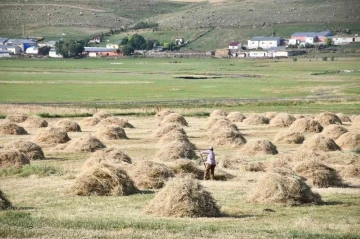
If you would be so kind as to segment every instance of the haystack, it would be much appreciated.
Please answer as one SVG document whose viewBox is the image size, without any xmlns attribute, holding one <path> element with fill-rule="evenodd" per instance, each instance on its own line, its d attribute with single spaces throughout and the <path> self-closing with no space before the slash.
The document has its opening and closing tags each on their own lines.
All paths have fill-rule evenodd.
<svg viewBox="0 0 360 239">
<path fill-rule="evenodd" d="M 265 112 L 264 116 L 270 120 L 271 120 L 276 117 L 276 114 L 277 116 L 278 112 Z"/>
<path fill-rule="evenodd" d="M 204 170 L 199 168 L 194 161 L 185 159 L 180 159 L 176 160 L 169 165 L 172 170 L 173 170 L 175 174 L 185 174 L 183 173 L 189 174 L 193 174 L 195 178 L 199 179 L 203 179 L 204 175 Z"/>
<path fill-rule="evenodd" d="M 351 127 L 356 129 L 360 129 L 360 116 L 355 116 L 354 118 L 353 116 Z"/>
<path fill-rule="evenodd" d="M 229 127 L 224 127 L 226 128 L 220 127 L 218 128 L 214 127 L 214 128 L 208 135 L 210 139 L 211 142 L 216 145 L 228 145 L 237 146 L 244 145 L 247 141 L 239 131 Z"/>
<path fill-rule="evenodd" d="M 141 189 L 158 189 L 164 187 L 165 183 L 169 178 L 174 177 L 174 174 L 171 169 L 163 164 L 158 163 L 151 161 L 141 161 L 137 163 L 131 168 L 129 174 L 134 181 L 136 186 Z"/>
<path fill-rule="evenodd" d="M 220 109 L 216 109 L 218 110 L 215 110 L 210 113 L 210 117 L 219 117 L 217 116 L 224 117 L 225 117 L 229 114 L 225 111 Z"/>
<path fill-rule="evenodd" d="M 38 116 L 29 116 L 24 123 L 25 127 L 32 128 L 39 128 L 48 127 L 48 122 L 40 117 Z"/>
<path fill-rule="evenodd" d="M 168 109 L 164 109 L 166 110 L 163 110 L 159 112 L 156 113 L 155 116 L 158 120 L 162 121 L 166 116 L 172 113 L 174 113 L 174 111 Z"/>
<path fill-rule="evenodd" d="M 100 196 L 124 196 L 136 193 L 139 191 L 134 185 L 134 183 L 131 178 L 127 175 L 126 171 L 118 167 L 112 165 L 104 164 L 97 164 L 92 167 L 82 172 L 70 189 L 70 193 L 75 195 L 84 196 L 89 196 L 93 195 Z"/>
<path fill-rule="evenodd" d="M 108 140 L 115 140 L 124 139 L 128 139 L 124 129 L 120 127 L 116 126 L 103 126 L 97 129 L 96 134 L 99 138 L 102 138 Z"/>
<path fill-rule="evenodd" d="M 134 128 L 134 126 L 128 122 L 128 120 L 115 117 L 111 116 L 101 120 L 98 124 L 98 126 L 108 126 L 115 125 L 122 128 Z"/>
<path fill-rule="evenodd" d="M 342 123 L 339 117 L 335 114 L 331 112 L 324 112 L 319 114 L 315 117 L 315 121 L 316 120 L 322 125 L 337 124 L 341 125 Z"/>
<path fill-rule="evenodd" d="M 28 158 L 22 153 L 18 150 L 1 150 L 0 153 L 0 168 L 4 168 L 15 167 L 19 168 L 26 164 L 30 164 L 30 162 Z"/>
<path fill-rule="evenodd" d="M 329 125 L 325 127 L 321 134 L 326 137 L 335 140 L 341 136 L 342 135 L 348 132 L 348 130 L 342 126 L 338 125 Z"/>
<path fill-rule="evenodd" d="M 104 111 L 101 111 L 93 115 L 94 118 L 97 118 L 101 120 L 102 119 L 104 119 L 112 116 L 113 115 Z"/>
<path fill-rule="evenodd" d="M 204 190 L 200 183 L 190 176 L 186 176 L 182 177 L 178 177 L 170 180 L 166 185 L 155 197 L 148 205 L 145 209 L 145 213 L 156 216 L 169 217 L 217 217 L 221 215 L 220 209 L 216 202 L 208 191 Z"/>
<path fill-rule="evenodd" d="M 300 148 L 300 150 L 309 151 L 325 151 L 325 152 L 329 151 L 333 151 L 340 150 L 340 148 L 333 140 L 322 135 L 315 135 L 305 140 L 303 144 Z"/>
<path fill-rule="evenodd" d="M 173 161 L 173 160 L 182 158 L 189 159 L 197 159 L 198 157 L 193 149 L 188 145 L 180 141 L 175 141 L 170 143 L 163 146 L 158 152 L 155 157 L 157 159 L 164 161 Z"/>
<path fill-rule="evenodd" d="M 233 123 L 229 121 L 229 120 L 222 116 L 217 116 L 215 117 L 209 117 L 206 123 L 203 127 L 205 129 L 210 129 L 214 126 L 216 122 L 220 120 L 228 122 L 229 125 Z"/>
<path fill-rule="evenodd" d="M 346 115 L 342 113 L 337 113 L 336 115 L 338 116 L 342 123 L 343 121 L 343 123 L 346 122 L 352 122 L 349 116 Z"/>
<path fill-rule="evenodd" d="M 18 124 L 7 122 L 3 122 L 5 123 L 0 124 L 0 134 L 11 135 L 24 135 L 28 134 L 26 130 L 22 127 L 17 125 Z"/>
<path fill-rule="evenodd" d="M 171 131 L 167 134 L 163 135 L 160 139 L 158 143 L 158 145 L 162 146 L 170 143 L 175 141 L 179 141 L 183 143 L 192 149 L 196 149 L 196 146 L 192 143 L 191 143 L 186 134 L 184 134 L 180 131 L 172 130 L 174 131 Z"/>
<path fill-rule="evenodd" d="M 86 161 L 83 167 L 83 168 L 87 168 L 91 167 L 95 164 L 103 163 L 116 165 L 123 166 L 127 165 L 132 164 L 132 160 L 128 155 L 124 153 L 119 149 L 118 149 L 111 147 L 112 148 L 107 148 L 98 150 L 93 153 Z"/>
<path fill-rule="evenodd" d="M 209 119 L 205 125 L 204 128 L 207 129 L 213 129 L 215 130 L 221 128 L 230 128 L 228 127 L 235 129 L 233 130 L 238 130 L 237 126 L 234 124 L 229 120 L 225 118 L 213 117 L 214 118 L 209 118 Z"/>
<path fill-rule="evenodd" d="M 305 139 L 304 135 L 303 134 L 298 132 L 293 132 L 288 130 L 286 131 L 281 131 L 276 134 L 274 140 L 274 142 L 278 143 L 287 144 L 302 144 Z"/>
<path fill-rule="evenodd" d="M 181 126 L 188 126 L 188 124 L 185 118 L 181 115 L 177 113 L 172 113 L 163 118 L 165 119 L 163 119 L 161 122 L 161 125 L 173 124 L 177 124 Z"/>
<path fill-rule="evenodd" d="M 13 209 L 14 208 L 11 203 L 7 198 L 5 194 L 0 190 L 0 211 L 9 209 Z"/>
<path fill-rule="evenodd" d="M 159 128 L 154 132 L 154 136 L 157 137 L 161 137 L 171 132 L 172 131 L 178 131 L 178 132 L 183 134 L 186 135 L 186 133 L 182 127 L 176 124 L 168 124 L 164 125 Z"/>
<path fill-rule="evenodd" d="M 41 147 L 37 145 L 37 144 L 30 141 L 26 141 L 21 140 L 17 141 L 11 142 L 6 145 L 5 145 L 4 149 L 7 150 L 13 149 L 18 150 L 22 153 L 26 155 L 28 159 L 32 160 L 36 160 L 38 159 L 40 160 L 45 159 L 44 153 Z"/>
<path fill-rule="evenodd" d="M 360 134 L 356 133 L 348 132 L 343 134 L 336 140 L 336 144 L 340 146 L 342 148 L 340 149 L 345 149 L 349 150 L 360 147 Z"/>
<path fill-rule="evenodd" d="M 340 170 L 342 171 L 339 172 L 342 177 L 347 178 L 360 178 L 360 164 L 358 161 L 358 163 L 347 165 Z"/>
<path fill-rule="evenodd" d="M 76 122 L 69 119 L 63 119 L 59 121 L 58 121 L 55 126 L 63 129 L 67 132 L 81 132 L 81 128 Z"/>
<path fill-rule="evenodd" d="M 324 188 L 334 186 L 342 186 L 342 181 L 340 177 L 337 173 L 336 170 L 323 164 L 316 160 L 313 160 L 309 161 L 305 161 L 301 162 L 294 167 L 293 169 L 297 174 L 301 176 L 310 184 L 317 187 Z"/>
<path fill-rule="evenodd" d="M 17 123 L 23 123 L 28 117 L 27 115 L 20 113 L 13 113 L 15 114 L 11 114 L 7 115 L 6 119 L 9 121 Z"/>
<path fill-rule="evenodd" d="M 241 122 L 245 119 L 247 118 L 241 113 L 239 112 L 231 112 L 225 117 L 232 122 Z"/>
<path fill-rule="evenodd" d="M 70 141 L 67 145 L 63 146 L 63 149 L 67 150 L 65 151 L 78 152 L 93 152 L 100 149 L 106 148 L 106 147 L 100 140 L 93 136 L 89 135 L 88 136 L 84 136 Z"/>
<path fill-rule="evenodd" d="M 241 150 L 246 154 L 251 156 L 256 155 L 265 155 L 270 154 L 274 155 L 279 153 L 278 152 L 276 146 L 271 142 L 267 140 L 261 139 L 257 139 L 259 140 L 253 140 L 249 141 L 243 146 Z"/>
<path fill-rule="evenodd" d="M 51 127 L 47 127 L 37 134 L 35 135 L 34 140 L 39 143 L 52 144 L 61 143 L 65 143 L 71 140 L 68 135 L 66 131 L 64 129 Z"/>
<path fill-rule="evenodd" d="M 296 119 L 295 117 L 289 114 L 285 113 L 278 113 L 270 122 L 270 126 L 277 127 L 287 127 L 291 125 Z"/>
<path fill-rule="evenodd" d="M 312 192 L 310 187 L 302 180 L 298 176 L 292 175 L 282 175 L 278 173 L 271 172 L 265 174 L 258 180 L 256 184 L 251 190 L 247 198 L 248 202 L 253 202 L 267 204 L 294 205 L 298 205 L 308 203 L 313 203 L 317 204 L 321 203 L 321 197 L 319 194 Z"/>
<path fill-rule="evenodd" d="M 249 125 L 256 125 L 269 124 L 269 119 L 264 116 L 263 116 L 259 114 L 254 114 L 246 118 L 243 122 L 244 124 Z"/>
<path fill-rule="evenodd" d="M 322 131 L 323 129 L 322 125 L 318 122 L 314 120 L 305 118 L 301 118 L 294 121 L 289 128 L 289 131 L 304 133 L 305 132 L 314 132 L 318 133 Z"/>
<path fill-rule="evenodd" d="M 84 126 L 94 126 L 98 124 L 101 120 L 100 118 L 92 117 L 88 117 L 84 118 L 84 119 L 80 121 L 80 124 Z"/>
</svg>

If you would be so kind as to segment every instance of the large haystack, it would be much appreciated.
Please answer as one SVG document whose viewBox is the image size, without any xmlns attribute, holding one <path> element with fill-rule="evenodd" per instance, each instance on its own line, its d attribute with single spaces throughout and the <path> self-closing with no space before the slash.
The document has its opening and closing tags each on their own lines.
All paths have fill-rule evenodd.
<svg viewBox="0 0 360 239">
<path fill-rule="evenodd" d="M 160 139 L 158 143 L 158 145 L 162 146 L 170 143 L 175 141 L 179 141 L 183 143 L 192 149 L 196 149 L 196 147 L 193 143 L 192 144 L 185 133 L 184 135 L 181 131 L 173 130 L 167 134 L 163 135 Z"/>
<path fill-rule="evenodd" d="M 128 139 L 124 129 L 120 127 L 116 126 L 103 126 L 97 129 L 96 134 L 99 138 L 102 138 L 108 140 L 115 140 L 124 139 Z"/>
<path fill-rule="evenodd" d="M 321 134 L 326 137 L 335 140 L 341 136 L 342 135 L 348 132 L 348 130 L 342 126 L 338 125 L 329 125 L 325 127 Z"/>
<path fill-rule="evenodd" d="M 218 128 L 214 127 L 214 128 L 208 135 L 210 139 L 211 142 L 216 145 L 228 145 L 237 146 L 244 145 L 247 141 L 239 131 L 229 127 L 224 127 L 226 128 L 220 127 Z"/>
<path fill-rule="evenodd" d="M 217 122 L 221 120 L 221 121 L 229 123 L 227 124 L 229 125 L 233 123 L 229 121 L 229 120 L 222 116 L 219 116 L 215 117 L 209 117 L 206 123 L 203 128 L 206 129 L 211 129 Z"/>
<path fill-rule="evenodd" d="M 25 127 L 30 128 L 39 128 L 48 127 L 48 122 L 42 118 L 38 116 L 29 116 L 24 123 Z"/>
<path fill-rule="evenodd" d="M 259 140 L 253 140 L 249 141 L 245 144 L 241 150 L 246 154 L 251 156 L 256 155 L 265 155 L 270 154 L 274 155 L 279 153 L 278 152 L 276 146 L 271 142 L 267 140 L 261 139 L 257 139 Z"/>
<path fill-rule="evenodd" d="M 32 160 L 36 160 L 38 159 L 40 160 L 45 159 L 45 156 L 43 151 L 42 148 L 35 143 L 28 141 L 18 140 L 20 141 L 17 141 L 11 142 L 6 145 L 5 145 L 4 149 L 7 150 L 13 149 L 18 150 L 22 153 L 26 155 L 28 159 Z"/>
<path fill-rule="evenodd" d="M 283 175 L 274 172 L 270 172 L 265 174 L 258 180 L 256 184 L 251 190 L 247 198 L 249 202 L 253 202 L 267 204 L 294 205 L 298 205 L 308 203 L 313 203 L 317 204 L 321 203 L 321 197 L 319 194 L 312 192 L 310 187 L 302 180 L 298 176 L 292 175 Z"/>
<path fill-rule="evenodd" d="M 101 120 L 98 124 L 98 126 L 113 126 L 115 125 L 122 128 L 134 128 L 134 126 L 128 122 L 128 120 L 111 116 Z"/>
<path fill-rule="evenodd" d="M 113 115 L 109 113 L 104 111 L 101 111 L 93 115 L 94 118 L 97 118 L 101 120 L 102 119 L 104 119 L 112 116 Z"/>
<path fill-rule="evenodd" d="M 244 122 L 242 121 L 246 119 L 246 115 L 245 117 L 242 113 L 238 112 L 231 112 L 225 117 L 232 122 Z"/>
<path fill-rule="evenodd" d="M 346 115 L 342 113 L 337 113 L 336 115 L 338 116 L 342 123 L 343 121 L 343 123 L 346 122 L 352 122 L 349 116 Z"/>
<path fill-rule="evenodd" d="M 23 123 L 28 117 L 27 115 L 20 113 L 13 113 L 15 114 L 11 114 L 7 115 L 6 119 L 11 122 L 19 123 Z"/>
<path fill-rule="evenodd" d="M 4 195 L 3 191 L 0 190 L 0 211 L 4 210 L 13 209 L 14 209 L 14 208 L 11 203 L 7 198 L 5 194 Z"/>
<path fill-rule="evenodd" d="M 67 132 L 81 132 L 81 128 L 76 122 L 69 119 L 62 119 L 56 123 L 56 127 L 64 129 Z"/>
<path fill-rule="evenodd" d="M 177 113 L 172 113 L 163 118 L 165 119 L 163 119 L 161 122 L 161 125 L 173 124 L 177 124 L 181 126 L 188 126 L 188 123 L 185 118 L 181 115 Z"/>
<path fill-rule="evenodd" d="M 106 149 L 101 149 L 94 152 L 86 161 L 83 167 L 83 168 L 87 168 L 91 167 L 96 164 L 103 163 L 116 165 L 120 166 L 127 166 L 130 164 L 132 164 L 132 160 L 127 154 L 123 153 L 120 149 L 112 148 L 104 148 Z"/>
<path fill-rule="evenodd" d="M 216 109 L 218 110 L 215 110 L 210 113 L 210 117 L 220 117 L 218 116 L 223 117 L 227 117 L 228 113 L 225 111 L 220 109 Z"/>
<path fill-rule="evenodd" d="M 289 114 L 285 113 L 278 113 L 270 122 L 270 126 L 277 127 L 287 127 L 291 125 L 296 119 L 295 117 Z"/>
<path fill-rule="evenodd" d="M 159 112 L 156 113 L 155 116 L 159 121 L 161 121 L 168 115 L 172 113 L 176 113 L 175 112 L 169 109 L 164 109 L 166 110 L 163 110 Z"/>
<path fill-rule="evenodd" d="M 338 174 L 337 174 L 336 170 L 323 164 L 318 161 L 314 160 L 310 160 L 312 161 L 305 161 L 301 162 L 294 167 L 293 169 L 297 174 L 301 176 L 310 184 L 314 186 L 322 188 L 334 186 L 342 186 L 342 181 Z"/>
<path fill-rule="evenodd" d="M 71 140 L 65 130 L 61 128 L 47 127 L 37 134 L 35 135 L 34 140 L 39 143 L 51 144 L 64 143 L 65 143 Z"/>
<path fill-rule="evenodd" d="M 343 134 L 336 140 L 336 144 L 340 146 L 342 148 L 340 149 L 345 149 L 349 150 L 360 147 L 360 134 L 348 132 Z"/>
<path fill-rule="evenodd" d="M 9 122 L 5 122 L 1 124 L 0 125 L 0 134 L 9 135 L 24 135 L 28 134 L 26 130 L 22 127 L 17 125 L 17 124 Z"/>
<path fill-rule="evenodd" d="M 324 112 L 319 114 L 315 117 L 315 121 L 316 120 L 322 125 L 337 124 L 341 125 L 342 123 L 339 117 L 335 114 L 331 112 Z"/>
<path fill-rule="evenodd" d="M 285 130 L 287 131 L 281 131 L 276 134 L 274 140 L 274 142 L 278 143 L 287 144 L 302 144 L 305 139 L 304 135 L 302 133 L 289 131 L 290 130 Z"/>
<path fill-rule="evenodd" d="M 199 179 L 203 179 L 204 177 L 204 170 L 199 168 L 195 162 L 191 160 L 185 159 L 178 159 L 171 163 L 170 167 L 174 172 L 176 174 L 193 174 L 195 178 Z"/>
<path fill-rule="evenodd" d="M 276 117 L 277 114 L 280 114 L 277 112 L 265 112 L 264 116 L 270 120 L 271 120 Z"/>
<path fill-rule="evenodd" d="M 177 131 L 185 135 L 186 135 L 186 133 L 183 128 L 179 125 L 175 124 L 168 124 L 164 125 L 159 128 L 154 132 L 154 136 L 157 137 L 161 137 L 171 132 L 172 131 Z"/>
<path fill-rule="evenodd" d="M 215 118 L 209 118 L 209 119 L 205 126 L 206 129 L 213 129 L 215 130 L 223 128 L 231 128 L 235 130 L 238 130 L 238 127 L 229 120 L 225 118 L 213 117 Z"/>
<path fill-rule="evenodd" d="M 289 131 L 304 133 L 305 132 L 314 132 L 318 133 L 322 131 L 323 129 L 322 125 L 318 122 L 316 120 L 305 118 L 301 118 L 294 121 L 289 128 Z"/>
<path fill-rule="evenodd" d="M 352 118 L 352 122 L 351 127 L 356 129 L 360 129 L 360 116 L 359 115 Z"/>
<path fill-rule="evenodd" d="M 66 151 L 77 152 L 93 152 L 100 149 L 106 148 L 106 147 L 100 140 L 93 136 L 89 135 L 88 136 L 84 136 L 70 141 L 67 145 L 63 146 Z"/>
<path fill-rule="evenodd" d="M 81 125 L 86 126 L 94 126 L 98 124 L 101 120 L 100 118 L 92 117 L 87 117 L 83 119 L 80 122 Z"/>
<path fill-rule="evenodd" d="M 175 176 L 171 169 L 163 164 L 158 163 L 151 161 L 141 161 L 137 163 L 132 167 L 129 173 L 131 177 L 134 181 L 136 186 L 141 189 L 155 189 L 162 188 L 165 184 L 165 182 L 170 178 Z"/>
<path fill-rule="evenodd" d="M 263 116 L 259 114 L 254 114 L 246 118 L 243 122 L 245 125 L 258 125 L 269 124 L 269 119 L 264 116 Z"/>
<path fill-rule="evenodd" d="M 176 159 L 182 159 L 180 158 L 187 159 L 197 159 L 198 157 L 196 153 L 192 147 L 183 142 L 179 141 L 175 141 L 170 143 L 163 146 L 158 152 L 155 157 L 157 159 L 164 161 L 172 161 Z"/>
<path fill-rule="evenodd" d="M 203 189 L 199 182 L 194 179 L 190 176 L 186 176 L 182 177 L 178 177 L 170 180 L 166 185 L 155 197 L 148 205 L 145 209 L 145 213 L 156 216 L 169 217 L 218 217 L 221 213 L 218 205 L 209 192 Z"/>
<path fill-rule="evenodd" d="M 124 196 L 136 193 L 139 191 L 134 185 L 134 183 L 124 170 L 118 167 L 112 165 L 106 164 L 97 164 L 92 167 L 85 170 L 80 175 L 70 189 L 70 193 L 75 195 L 84 196 L 89 196 L 93 195 L 100 196 Z"/>
<path fill-rule="evenodd" d="M 317 134 L 305 140 L 303 144 L 300 148 L 300 150 L 309 151 L 326 151 L 324 152 L 331 151 L 335 151 L 340 150 L 340 148 L 333 140 L 322 135 L 319 135 Z"/>
<path fill-rule="evenodd" d="M 17 150 L 11 150 L 1 150 L 0 153 L 0 168 L 4 168 L 15 167 L 19 168 L 26 164 L 30 164 L 30 162 L 28 158 L 24 154 Z"/>
</svg>

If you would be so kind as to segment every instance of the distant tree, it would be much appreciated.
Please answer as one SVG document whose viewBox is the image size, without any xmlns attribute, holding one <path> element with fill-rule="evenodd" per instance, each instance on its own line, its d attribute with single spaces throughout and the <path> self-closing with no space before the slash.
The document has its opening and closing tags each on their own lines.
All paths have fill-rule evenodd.
<svg viewBox="0 0 360 239">
<path fill-rule="evenodd" d="M 129 44 L 126 45 L 125 44 L 122 48 L 122 51 L 124 55 L 128 56 L 130 55 L 134 52 L 134 48 Z"/>
<path fill-rule="evenodd" d="M 121 45 L 127 45 L 129 41 L 130 40 L 126 37 L 125 37 L 121 39 Z"/>
<path fill-rule="evenodd" d="M 129 38 L 129 44 L 136 50 L 142 50 L 146 49 L 146 41 L 144 37 L 138 34 L 134 34 L 131 38 L 130 40 Z"/>
<path fill-rule="evenodd" d="M 333 42 L 331 38 L 326 38 L 325 43 L 325 45 L 329 47 L 330 46 L 334 43 Z"/>
<path fill-rule="evenodd" d="M 155 40 L 147 39 L 146 42 L 146 50 L 152 50 L 155 44 L 156 44 Z"/>
<path fill-rule="evenodd" d="M 84 51 L 85 42 L 83 41 L 71 40 L 68 40 L 64 41 L 60 41 L 55 44 L 55 47 L 56 53 L 61 55 L 66 58 L 72 57 L 76 56 L 80 54 Z"/>
</svg>

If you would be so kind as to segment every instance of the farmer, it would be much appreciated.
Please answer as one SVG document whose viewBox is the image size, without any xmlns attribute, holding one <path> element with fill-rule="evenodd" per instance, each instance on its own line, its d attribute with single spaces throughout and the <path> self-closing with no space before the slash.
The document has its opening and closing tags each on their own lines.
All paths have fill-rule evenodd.
<svg viewBox="0 0 360 239">
<path fill-rule="evenodd" d="M 204 163 L 205 165 L 204 180 L 207 180 L 209 177 L 209 173 L 210 175 L 210 179 L 213 180 L 214 180 L 214 173 L 216 165 L 215 156 L 212 145 L 209 149 L 210 150 L 201 151 L 200 154 L 207 154 L 207 159 L 205 163 Z"/>
</svg>

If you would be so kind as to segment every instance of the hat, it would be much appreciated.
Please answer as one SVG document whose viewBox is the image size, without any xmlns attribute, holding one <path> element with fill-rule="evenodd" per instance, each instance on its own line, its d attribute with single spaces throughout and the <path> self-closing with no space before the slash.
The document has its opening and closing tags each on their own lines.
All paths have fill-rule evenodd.
<svg viewBox="0 0 360 239">
<path fill-rule="evenodd" d="M 209 149 L 212 150 L 213 150 L 213 146 L 210 146 Z"/>
</svg>

